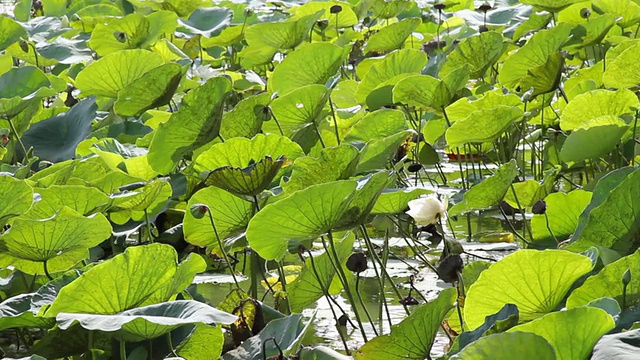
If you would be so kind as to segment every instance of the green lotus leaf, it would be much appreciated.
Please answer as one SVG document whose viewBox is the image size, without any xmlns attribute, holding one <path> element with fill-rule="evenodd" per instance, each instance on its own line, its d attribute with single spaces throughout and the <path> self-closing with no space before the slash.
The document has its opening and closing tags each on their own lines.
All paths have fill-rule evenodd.
<svg viewBox="0 0 640 360">
<path fill-rule="evenodd" d="M 116 314 L 96 314 L 70 313 L 62 312 L 57 314 L 56 321 L 61 329 L 66 330 L 76 323 L 88 330 L 94 330 L 106 332 L 117 332 L 115 337 L 127 341 L 138 341 L 152 339 L 165 334 L 185 324 L 213 324 L 218 323 L 228 325 L 233 323 L 238 317 L 219 310 L 204 303 L 192 300 L 178 300 L 170 302 L 155 304 L 124 311 Z"/>
<path fill-rule="evenodd" d="M 640 71 L 633 67 L 633 62 L 640 54 L 640 43 L 633 42 L 633 44 L 625 49 L 611 61 L 608 61 L 603 76 L 603 81 L 606 87 L 611 88 L 625 88 L 637 86 L 640 82 Z M 640 6 L 634 3 L 634 4 L 640 8 Z"/>
<path fill-rule="evenodd" d="M 243 68 L 249 69 L 263 65 L 271 63 L 275 55 L 278 51 L 278 49 L 267 45 L 258 44 L 260 45 L 252 45 L 246 46 L 241 52 L 237 53 L 241 60 L 240 63 Z"/>
<path fill-rule="evenodd" d="M 602 41 L 613 26 L 615 25 L 616 21 L 615 17 L 610 14 L 605 14 L 598 16 L 591 16 L 588 22 L 583 23 L 573 29 L 573 35 L 578 49 L 584 48 L 587 46 L 596 44 Z M 567 45 L 574 43 L 571 40 Z"/>
<path fill-rule="evenodd" d="M 194 35 L 201 35 L 209 38 L 218 34 L 231 23 L 231 19 L 233 14 L 228 8 L 220 7 L 208 7 L 204 8 L 197 8 L 190 14 L 187 20 L 178 19 L 179 23 L 189 32 Z"/>
<path fill-rule="evenodd" d="M 393 135 L 408 129 L 407 121 L 403 112 L 398 110 L 384 109 L 380 109 L 367 114 L 355 124 L 351 128 L 345 136 L 343 141 L 350 142 L 367 142 L 371 140 L 381 139 L 388 136 Z"/>
<path fill-rule="evenodd" d="M 550 22 L 552 18 L 552 13 L 548 13 L 544 12 L 540 13 L 534 13 L 532 12 L 528 19 L 521 23 L 514 31 L 512 39 L 516 41 L 529 34 L 534 31 L 538 31 L 547 27 Z M 560 15 L 559 20 L 560 18 L 562 15 Z"/>
<path fill-rule="evenodd" d="M 462 215 L 472 211 L 486 210 L 499 204 L 511 186 L 513 179 L 517 176 L 518 172 L 515 160 L 511 161 L 503 165 L 491 176 L 485 179 L 480 183 L 470 188 L 464 195 L 462 201 L 454 205 L 449 212 L 452 215 Z"/>
<path fill-rule="evenodd" d="M 284 134 L 291 137 L 300 130 L 312 125 L 314 122 L 318 122 L 326 114 L 323 110 L 329 98 L 330 91 L 323 85 L 309 85 L 294 90 L 274 100 L 271 104 L 271 109 L 275 118 L 274 120 L 263 124 L 263 131 L 273 133 L 279 133 L 281 127 Z"/>
<path fill-rule="evenodd" d="M 451 147 L 461 146 L 465 144 L 478 144 L 492 142 L 498 138 L 510 125 L 522 118 L 524 113 L 519 107 L 505 106 L 498 106 L 494 108 L 482 110 L 477 110 L 469 114 L 467 118 L 455 122 L 446 132 L 446 136 L 447 144 Z"/>
<path fill-rule="evenodd" d="M 601 89 L 597 89 L 578 95 L 571 99 L 562 112 L 560 119 L 560 126 L 565 131 L 571 131 L 582 127 L 592 119 L 607 115 L 621 116 L 634 113 L 634 110 L 640 106 L 638 99 L 632 91 L 625 89 L 613 91 Z"/>
<path fill-rule="evenodd" d="M 31 101 L 37 101 L 44 97 L 56 95 L 58 93 L 53 89 L 51 89 L 51 83 L 49 79 L 43 71 L 36 67 L 30 66 L 24 66 L 22 67 L 13 67 L 0 75 L 0 116 L 11 118 L 15 116 L 30 105 Z"/>
<path fill-rule="evenodd" d="M 444 64 L 440 71 L 440 76 L 444 77 L 452 71 L 468 64 L 470 68 L 470 72 L 469 76 L 472 78 L 478 78 L 483 76 L 489 67 L 491 67 L 498 59 L 502 53 L 503 45 L 503 38 L 498 32 L 486 32 L 478 35 L 470 37 L 459 43 L 453 52 L 448 55 Z"/>
<path fill-rule="evenodd" d="M 175 63 L 168 63 L 151 70 L 142 77 L 134 81 L 118 92 L 118 97 L 114 105 L 114 111 L 121 116 L 131 116 L 138 117 L 148 109 L 156 108 L 168 104 L 177 88 L 182 76 L 182 67 Z"/>
<path fill-rule="evenodd" d="M 289 139 L 283 136 L 272 134 L 259 134 L 251 139 L 243 138 L 233 138 L 228 140 L 223 143 L 214 144 L 208 149 L 202 152 L 195 160 L 193 166 L 194 170 L 199 174 L 203 172 L 227 166 L 235 168 L 244 168 L 259 160 L 269 156 L 274 159 L 284 156 L 287 161 L 293 161 L 297 158 L 305 155 L 300 147 Z"/>
<path fill-rule="evenodd" d="M 502 92 L 492 91 L 488 91 L 480 98 L 473 100 L 466 98 L 462 98 L 456 101 L 452 104 L 446 107 L 446 112 L 450 122 L 453 123 L 459 120 L 465 119 L 472 113 L 477 110 L 483 110 L 497 108 L 498 106 L 521 107 L 523 104 L 521 99 L 516 94 L 503 94 Z"/>
<path fill-rule="evenodd" d="M 575 281 L 592 270 L 593 265 L 589 259 L 585 256 L 561 250 L 520 250 L 505 257 L 481 273 L 479 279 L 468 289 L 464 312 L 464 319 L 470 330 L 482 325 L 486 316 L 496 313 L 506 304 L 512 303 L 518 307 L 520 314 L 520 323 L 535 319 L 555 310 Z M 496 284 L 501 284 L 499 292 L 494 291 Z M 524 288 L 521 284 L 528 284 Z"/>
<path fill-rule="evenodd" d="M 324 346 L 316 346 L 312 348 L 310 347 L 303 347 L 300 351 L 300 360 L 350 360 L 354 358 L 344 355 L 328 347 Z"/>
<path fill-rule="evenodd" d="M 398 214 L 402 213 L 408 209 L 408 202 L 415 199 L 419 198 L 420 196 L 432 193 L 432 191 L 425 189 L 416 188 L 411 190 L 395 189 L 382 192 L 378 198 L 371 212 L 373 214 Z"/>
<path fill-rule="evenodd" d="M 29 184 L 35 187 L 45 188 L 54 185 L 65 185 L 71 180 L 82 184 L 90 182 L 105 176 L 109 173 L 117 174 L 106 164 L 102 158 L 95 156 L 77 160 L 69 160 L 57 163 L 43 170 L 37 172 L 27 179 Z M 100 189 L 106 192 L 111 190 Z M 136 179 L 133 181 L 138 181 L 141 179 Z M 121 172 L 119 174 L 127 175 Z"/>
<path fill-rule="evenodd" d="M 302 322 L 302 314 L 294 314 L 289 316 L 270 321 L 260 332 L 260 333 L 245 340 L 241 346 L 224 354 L 221 359 L 226 360 L 259 360 L 265 358 L 276 356 L 281 353 L 286 357 L 290 356 L 299 352 L 303 338 L 311 327 L 313 320 L 313 316 L 305 326 Z M 271 342 L 266 339 L 273 339 Z"/>
<path fill-rule="evenodd" d="M 527 208 L 533 206 L 537 201 L 541 200 L 549 193 L 554 190 L 553 188 L 555 179 L 555 175 L 546 178 L 542 185 L 534 180 L 526 180 L 522 182 L 513 183 L 513 191 L 508 191 L 505 195 L 504 201 L 505 201 L 514 208 Z"/>
<path fill-rule="evenodd" d="M 534 215 L 531 221 L 531 228 L 534 240 L 541 243 L 555 244 L 554 235 L 559 241 L 563 241 L 569 238 L 577 228 L 579 216 L 590 202 L 592 194 L 583 190 L 575 190 L 568 193 L 554 193 L 547 196 L 544 200 L 547 206 L 546 213 L 547 216 L 541 214 Z M 548 229 L 549 227 L 553 233 L 553 237 Z M 548 228 L 547 225 L 547 218 L 548 216 Z"/>
<path fill-rule="evenodd" d="M 357 185 L 356 181 L 337 181 L 312 186 L 294 193 L 290 196 L 279 201 L 266 206 L 251 219 L 247 228 L 246 237 L 252 249 L 265 259 L 269 260 L 280 259 L 287 253 L 288 242 L 293 239 L 300 240 L 314 239 L 329 232 L 340 219 L 348 207 Z M 280 226 L 273 226 L 274 222 Z"/>
<path fill-rule="evenodd" d="M 318 84 L 324 85 L 328 80 L 336 74 L 342 64 L 344 56 L 343 49 L 335 45 L 327 43 L 314 43 L 302 47 L 288 54 L 285 58 L 275 69 L 272 75 L 269 79 L 269 90 L 283 95 L 307 85 Z M 308 61 L 313 58 L 313 62 Z"/>
<path fill-rule="evenodd" d="M 245 38 L 250 46 L 264 46 L 275 49 L 291 49 L 295 48 L 308 37 L 311 29 L 321 17 L 325 10 L 321 10 L 314 14 L 306 15 L 296 20 L 292 20 L 281 22 L 266 22 L 260 23 L 247 27 L 245 34 Z"/>
<path fill-rule="evenodd" d="M 600 12 L 613 15 L 617 20 L 618 25 L 624 28 L 630 27 L 640 21 L 640 5 L 634 2 L 630 2 L 610 0 L 592 0 L 592 7 Z"/>
<path fill-rule="evenodd" d="M 86 216 L 105 210 L 109 205 L 111 200 L 105 193 L 95 188 L 77 185 L 67 185 L 63 186 L 55 185 L 50 187 L 42 189 L 35 189 L 35 192 L 40 195 L 40 200 L 33 205 L 32 208 L 22 217 L 32 219 L 44 219 L 52 217 L 62 206 L 66 206 L 83 215 Z"/>
<path fill-rule="evenodd" d="M 126 49 L 147 48 L 154 44 L 162 34 L 166 33 L 171 34 L 175 31 L 178 18 L 174 12 L 161 10 L 161 11 L 154 12 L 147 16 L 137 13 L 130 14 L 124 17 L 115 17 L 107 18 L 105 22 L 97 23 L 87 44 L 99 55 L 103 56 Z"/>
<path fill-rule="evenodd" d="M 3 200 L 3 205 L 0 209 L 0 226 L 4 226 L 11 218 L 24 214 L 31 208 L 33 201 L 33 190 L 24 180 L 20 180 L 8 175 L 4 174 L 0 176 L 0 196 Z"/>
<path fill-rule="evenodd" d="M 393 18 L 397 16 L 401 13 L 406 10 L 413 5 L 413 2 L 409 0 L 394 0 L 390 1 L 382 0 L 374 0 L 369 3 L 370 5 L 369 10 L 373 13 L 374 17 L 384 19 L 388 19 Z"/>
<path fill-rule="evenodd" d="M 224 333 L 220 327 L 215 327 L 203 324 L 196 324 L 196 326 L 186 339 L 181 342 L 177 347 L 175 351 L 178 356 L 185 359 L 198 360 L 207 360 L 211 358 L 219 358 L 222 352 L 224 343 Z"/>
<path fill-rule="evenodd" d="M 513 359 L 514 353 L 523 358 L 533 358 L 541 360 L 556 360 L 556 354 L 551 344 L 541 336 L 527 332 L 515 332 L 511 333 L 503 333 L 495 334 L 482 338 L 466 347 L 459 353 L 450 358 L 453 360 L 459 360 L 463 359 L 468 360 L 504 360 Z"/>
<path fill-rule="evenodd" d="M 81 91 L 83 96 L 99 95 L 117 99 L 118 92 L 153 69 L 163 64 L 162 56 L 146 50 L 133 49 L 135 50 L 123 50 L 109 54 L 90 64 L 77 74 L 75 85 Z"/>
<path fill-rule="evenodd" d="M 603 336 L 596 344 L 590 359 L 595 360 L 602 360 L 615 359 L 630 358 L 636 355 L 640 347 L 640 328 L 619 333 L 607 335 Z"/>
<path fill-rule="evenodd" d="M 269 94 L 265 92 L 257 95 L 251 96 L 241 101 L 230 111 L 224 113 L 221 126 L 220 133 L 224 139 L 230 139 L 236 137 L 241 137 L 252 138 L 260 132 L 264 121 L 270 119 L 269 109 L 267 106 L 270 100 Z"/>
<path fill-rule="evenodd" d="M 299 157 L 293 164 L 293 170 L 289 180 L 281 185 L 286 192 L 289 193 L 304 189 L 311 185 L 325 183 L 331 181 L 342 180 L 347 179 L 353 175 L 359 159 L 359 152 L 355 147 L 348 145 L 341 145 L 341 146 L 326 148 L 321 150 L 319 157 Z"/>
<path fill-rule="evenodd" d="M 38 52 L 45 58 L 54 60 L 62 64 L 73 64 L 83 62 L 90 62 L 93 58 L 91 49 L 88 48 L 85 41 L 77 39 L 67 39 L 63 37 L 58 37 L 51 43 L 40 44 L 36 45 Z"/>
<path fill-rule="evenodd" d="M 575 3 L 581 2 L 581 0 L 521 0 L 522 4 L 532 5 L 541 8 L 550 12 L 556 12 L 560 11 L 569 6 Z"/>
<path fill-rule="evenodd" d="M 521 79 L 519 85 L 523 91 L 526 91 L 532 89 L 531 95 L 532 97 L 554 91 L 559 85 L 564 65 L 564 57 L 560 51 L 550 54 L 546 62 L 529 70 L 526 76 Z"/>
<path fill-rule="evenodd" d="M 188 209 L 195 204 L 204 204 L 208 206 L 214 220 L 217 232 L 221 239 L 225 239 L 239 235 L 243 233 L 250 220 L 253 215 L 255 207 L 254 203 L 233 195 L 227 191 L 214 187 L 208 187 L 195 193 L 190 199 L 187 205 Z M 197 246 L 213 249 L 218 247 L 218 243 L 214 233 L 208 216 L 198 219 L 193 216 L 191 212 L 187 211 L 184 220 L 184 236 L 186 241 Z"/>
<path fill-rule="evenodd" d="M 204 181 L 205 185 L 210 186 L 215 186 L 224 189 L 237 196 L 242 196 L 255 197 L 270 186 L 286 161 L 286 156 L 281 156 L 275 160 L 267 154 L 264 158 L 252 163 L 245 167 L 238 167 L 226 166 L 209 171 Z"/>
<path fill-rule="evenodd" d="M 214 36 L 210 38 L 201 38 L 200 43 L 203 48 L 218 47 L 223 47 L 230 46 L 240 43 L 244 38 L 244 30 L 242 25 L 232 25 L 224 28 L 219 34 Z"/>
<path fill-rule="evenodd" d="M 427 63 L 427 58 L 426 54 L 420 51 L 411 49 L 403 49 L 391 53 L 385 56 L 382 60 L 372 64 L 366 73 L 361 76 L 362 80 L 355 95 L 357 100 L 363 104 L 372 91 L 382 84 L 401 74 L 418 74 Z"/>
<path fill-rule="evenodd" d="M 616 147 L 621 141 L 621 137 L 628 130 L 628 125 L 615 115 L 606 115 L 594 118 L 583 124 L 569 135 L 563 145 L 560 155 L 560 159 L 566 162 L 573 161 L 575 162 L 590 159 L 598 158 L 605 155 Z"/>
<path fill-rule="evenodd" d="M 123 224 L 130 219 L 139 220 L 145 219 L 146 215 L 152 216 L 162 211 L 168 199 L 172 193 L 172 189 L 170 183 L 164 180 L 158 179 L 145 184 L 139 183 L 141 186 L 131 191 L 127 190 L 111 195 L 112 204 L 109 209 L 110 215 L 110 220 L 118 224 Z"/>
<path fill-rule="evenodd" d="M 336 25 L 338 29 L 351 27 L 359 23 L 358 17 L 349 4 L 344 2 L 332 1 L 327 1 L 325 2 L 308 2 L 300 6 L 292 7 L 290 11 L 292 15 L 291 19 L 298 19 L 304 16 L 315 14 L 322 10 L 325 10 L 320 19 L 327 19 L 329 24 L 325 31 L 330 35 L 335 34 Z M 330 9 L 336 5 L 341 6 L 341 11 L 336 14 L 331 14 Z"/>
<path fill-rule="evenodd" d="M 382 191 L 389 185 L 394 174 L 386 171 L 381 171 L 372 174 L 358 180 L 358 187 L 352 200 L 349 207 L 334 227 L 337 230 L 349 230 L 360 225 L 364 225 Z"/>
<path fill-rule="evenodd" d="M 521 81 L 529 75 L 532 70 L 535 74 L 535 69 L 542 70 L 552 54 L 556 53 L 567 40 L 572 29 L 573 25 L 566 23 L 561 23 L 549 30 L 543 30 L 538 32 L 529 39 L 525 45 L 516 52 L 507 58 L 499 74 L 499 80 L 502 85 L 512 89 L 517 87 Z M 529 88 L 523 88 L 522 91 L 527 91 Z"/>
<path fill-rule="evenodd" d="M 53 217 L 46 219 L 39 219 L 17 218 L 13 220 L 11 228 L 0 237 L 0 266 L 5 267 L 11 265 L 26 273 L 33 274 L 44 273 L 45 266 L 50 273 L 67 270 L 82 260 L 89 258 L 89 248 L 96 246 L 111 236 L 111 226 L 103 214 L 96 214 L 88 218 L 63 205 Z"/>
<path fill-rule="evenodd" d="M 567 308 L 573 308 L 585 305 L 592 301 L 603 297 L 607 297 L 615 299 L 623 310 L 636 305 L 640 299 L 640 252 L 636 251 L 631 255 L 621 258 L 614 262 L 607 265 L 596 274 L 590 277 L 579 287 L 573 291 L 567 300 Z M 630 281 L 626 288 L 626 297 L 622 296 L 625 294 L 623 280 L 623 276 L 626 271 L 630 271 L 631 275 Z"/>
<path fill-rule="evenodd" d="M 421 360 L 429 356 L 436 335 L 444 318 L 453 305 L 457 297 L 457 291 L 451 287 L 442 291 L 435 300 L 420 306 L 410 315 L 398 324 L 393 326 L 390 334 L 378 336 L 356 350 L 355 359 L 360 360 L 385 358 L 391 360 L 410 359 Z"/>
<path fill-rule="evenodd" d="M 36 316 L 31 310 L 31 301 L 35 293 L 25 293 L 7 299 L 0 303 L 0 331 L 2 331 L 13 328 L 31 327 L 48 328 L 52 327 L 55 323 L 51 319 L 47 319 Z"/>
<path fill-rule="evenodd" d="M 590 307 L 582 307 L 570 309 L 566 311 L 554 312 L 532 321 L 512 328 L 507 331 L 508 333 L 519 332 L 529 332 L 543 337 L 552 345 L 556 352 L 556 359 L 565 360 L 583 358 L 588 358 L 596 342 L 604 335 L 614 328 L 615 324 L 613 318 L 602 309 Z M 566 325 L 571 323 L 571 327 Z"/>
<path fill-rule="evenodd" d="M 393 90 L 393 98 L 394 102 L 399 102 L 407 105 L 425 109 L 433 108 L 440 109 L 448 104 L 452 95 L 445 83 L 433 77 L 426 75 L 417 75 L 408 77 L 397 83 Z"/>
<path fill-rule="evenodd" d="M 32 125 L 22 136 L 22 140 L 26 148 L 34 147 L 34 154 L 43 160 L 47 160 L 53 162 L 57 162 L 71 159 L 75 157 L 76 149 L 77 145 L 91 133 L 93 120 L 96 118 L 96 112 L 98 108 L 95 98 L 88 98 L 80 102 L 66 112 L 45 120 L 40 121 Z"/>
<path fill-rule="evenodd" d="M 119 254 L 93 267 L 80 277 L 61 289 L 58 295 L 51 306 L 43 316 L 48 317 L 55 317 L 61 313 L 88 314 L 99 314 L 106 315 L 120 313 L 127 310 L 168 301 L 190 284 L 195 274 L 206 270 L 206 264 L 202 258 L 194 254 L 178 265 L 177 253 L 173 247 L 163 244 L 152 244 L 127 248 L 124 253 Z"/>
<path fill-rule="evenodd" d="M 387 167 L 396 154 L 399 148 L 416 133 L 411 130 L 406 130 L 390 136 L 380 139 L 371 140 L 364 146 L 360 152 L 360 159 L 356 170 L 356 174 L 364 173 Z"/>
<path fill-rule="evenodd" d="M 228 79 L 223 77 L 215 77 L 193 90 L 183 97 L 179 111 L 173 114 L 167 122 L 161 124 L 157 130 L 149 148 L 148 159 L 152 168 L 162 174 L 170 172 L 178 161 L 197 148 L 211 141 L 218 136 L 221 124 L 224 100 L 232 85 Z"/>
<path fill-rule="evenodd" d="M 401 48 L 405 41 L 422 22 L 421 18 L 407 18 L 400 21 L 384 27 L 370 37 L 367 42 L 364 48 L 364 53 L 373 52 L 377 52 L 382 53 Z"/>
<path fill-rule="evenodd" d="M 27 39 L 28 35 L 25 29 L 17 22 L 10 18 L 6 16 L 0 16 L 0 51 L 4 50 L 11 45 L 17 42 L 21 39 Z"/>
<path fill-rule="evenodd" d="M 123 17 L 124 13 L 122 9 L 109 3 L 100 3 L 86 6 L 81 8 L 77 5 L 84 2 L 84 0 L 75 1 L 67 13 L 72 28 L 82 30 L 83 33 L 91 33 L 98 24 L 104 24 L 111 17 Z"/>
<path fill-rule="evenodd" d="M 313 264 L 310 258 L 306 258 L 304 268 L 294 281 L 287 285 L 287 293 L 290 307 L 293 312 L 301 312 L 309 306 L 314 304 L 327 292 L 336 274 L 336 270 L 331 260 L 326 252 L 319 255 L 314 255 Z M 340 263 L 344 265 L 347 259 L 352 252 L 355 236 L 349 236 L 335 244 Z"/>
<path fill-rule="evenodd" d="M 484 323 L 479 327 L 472 331 L 464 331 L 456 338 L 447 355 L 453 355 L 459 352 L 465 347 L 481 338 L 492 334 L 504 332 L 504 331 L 518 324 L 519 316 L 518 307 L 513 304 L 506 304 L 500 311 L 495 314 L 486 317 Z M 465 270 L 468 268 L 465 265 Z M 465 280 L 465 287 L 467 285 Z"/>
</svg>

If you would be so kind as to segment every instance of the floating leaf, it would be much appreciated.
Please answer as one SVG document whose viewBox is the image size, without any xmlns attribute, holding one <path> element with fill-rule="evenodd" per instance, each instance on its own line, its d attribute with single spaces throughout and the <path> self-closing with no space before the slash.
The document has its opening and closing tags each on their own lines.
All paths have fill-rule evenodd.
<svg viewBox="0 0 640 360">
<path fill-rule="evenodd" d="M 436 300 L 420 306 L 410 315 L 398 324 L 393 326 L 390 334 L 376 337 L 365 344 L 356 351 L 355 359 L 359 360 L 384 358 L 389 360 L 412 359 L 421 360 L 429 356 L 436 334 L 440 328 L 442 321 L 455 302 L 457 295 L 456 289 L 448 288 L 442 291 Z"/>
<path fill-rule="evenodd" d="M 485 210 L 497 205 L 503 198 L 506 193 L 510 188 L 513 180 L 517 174 L 516 161 L 513 160 L 503 165 L 497 170 L 495 174 L 487 178 L 480 183 L 470 188 L 464 195 L 462 201 L 455 205 L 450 209 L 449 214 L 454 215 L 462 215 L 472 211 Z"/>
<path fill-rule="evenodd" d="M 225 77 L 214 77 L 201 86 L 194 89 L 183 97 L 179 111 L 173 114 L 167 122 L 161 124 L 157 130 L 149 148 L 148 158 L 149 164 L 153 169 L 162 174 L 170 172 L 178 161 L 197 148 L 211 141 L 218 136 L 222 117 L 222 109 L 226 95 L 231 89 L 231 82 Z"/>
<path fill-rule="evenodd" d="M 520 321 L 524 322 L 535 319 L 555 310 L 576 280 L 592 270 L 592 262 L 585 256 L 561 250 L 547 250 L 543 251 L 529 250 L 520 250 L 505 257 L 481 273 L 479 279 L 468 289 L 464 310 L 464 320 L 471 330 L 483 324 L 486 316 L 496 313 L 506 304 L 512 303 L 518 307 L 520 314 Z M 500 284 L 501 292 L 494 291 L 496 284 Z M 528 284 L 524 288 L 521 284 Z"/>
</svg>

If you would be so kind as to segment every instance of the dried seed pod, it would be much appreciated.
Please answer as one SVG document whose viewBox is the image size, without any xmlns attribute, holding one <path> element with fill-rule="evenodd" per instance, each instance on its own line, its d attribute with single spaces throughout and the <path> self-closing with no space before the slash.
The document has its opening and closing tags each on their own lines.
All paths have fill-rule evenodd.
<svg viewBox="0 0 640 360">
<path fill-rule="evenodd" d="M 534 204 L 532 208 L 532 212 L 535 214 L 545 214 L 546 210 L 546 204 L 543 200 L 539 200 Z"/>
</svg>

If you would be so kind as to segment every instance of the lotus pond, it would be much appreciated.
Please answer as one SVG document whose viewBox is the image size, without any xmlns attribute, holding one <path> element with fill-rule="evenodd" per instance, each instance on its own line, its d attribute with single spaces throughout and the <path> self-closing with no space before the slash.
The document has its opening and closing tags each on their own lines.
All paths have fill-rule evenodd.
<svg viewBox="0 0 640 360">
<path fill-rule="evenodd" d="M 380 0 L 239 2 L 203 0 L 15 0 L 0 18 L 0 349 L 5 358 L 48 359 L 391 359 L 632 359 L 640 350 L 640 153 L 637 130 L 640 80 L 640 2 L 629 0 L 566 0 L 426 1 Z"/>
</svg>

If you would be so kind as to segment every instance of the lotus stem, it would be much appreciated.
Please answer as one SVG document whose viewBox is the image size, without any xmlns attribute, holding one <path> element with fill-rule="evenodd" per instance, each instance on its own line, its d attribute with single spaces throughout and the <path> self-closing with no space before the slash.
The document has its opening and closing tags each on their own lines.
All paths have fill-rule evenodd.
<svg viewBox="0 0 640 360">
<path fill-rule="evenodd" d="M 215 236 L 217 240 L 219 247 L 231 274 L 233 278 L 236 288 L 241 289 L 238 282 L 234 272 L 234 270 L 230 263 L 228 255 L 220 238 L 215 225 L 214 219 L 210 210 L 208 206 L 207 208 L 207 212 L 209 216 L 210 222 L 211 225 L 214 231 Z"/>
<path fill-rule="evenodd" d="M 370 323 L 372 328 L 375 335 L 376 336 L 378 336 L 378 332 L 375 327 L 373 320 L 361 296 L 359 289 L 360 275 L 360 273 L 356 273 L 356 278 L 355 287 L 356 295 L 364 311 L 367 318 Z"/>
<path fill-rule="evenodd" d="M 462 332 L 464 332 L 464 323 L 460 302 L 460 298 L 465 299 L 464 284 L 461 273 L 458 271 L 456 271 L 458 279 L 457 289 L 458 291 L 458 299 L 456 303 L 456 306 Z"/>
<path fill-rule="evenodd" d="M 334 127 L 337 143 L 339 146 L 341 143 L 340 137 L 339 135 L 337 119 L 335 113 L 335 111 L 333 103 L 330 97 L 329 98 L 329 103 L 334 123 Z"/>
<path fill-rule="evenodd" d="M 550 226 L 549 222 L 549 218 L 547 212 L 545 211 L 544 213 L 546 225 L 546 227 L 549 232 L 557 244 L 561 243 L 560 242 L 554 233 Z"/>
<path fill-rule="evenodd" d="M 120 359 L 122 360 L 126 360 L 127 356 L 126 351 L 126 342 L 122 340 L 119 341 Z"/>
<path fill-rule="evenodd" d="M 46 275 L 49 280 L 53 280 L 53 278 L 50 274 L 48 270 L 47 264 L 47 260 L 46 259 L 43 263 L 43 267 L 45 275 Z"/>
<path fill-rule="evenodd" d="M 20 146 L 24 154 L 25 159 L 24 157 L 23 161 L 27 162 L 27 151 L 25 146 L 21 139 L 11 118 L 9 116 L 7 119 L 9 123 L 11 130 Z"/>
</svg>

